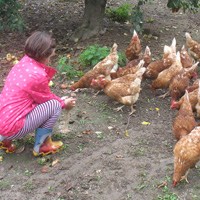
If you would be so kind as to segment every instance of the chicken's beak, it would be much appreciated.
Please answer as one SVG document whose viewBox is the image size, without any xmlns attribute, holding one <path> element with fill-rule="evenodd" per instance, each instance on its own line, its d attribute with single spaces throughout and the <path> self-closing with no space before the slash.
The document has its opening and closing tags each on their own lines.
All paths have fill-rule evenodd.
<svg viewBox="0 0 200 200">
<path fill-rule="evenodd" d="M 177 184 L 177 182 L 175 181 L 173 182 L 174 188 L 175 188 Z"/>
</svg>

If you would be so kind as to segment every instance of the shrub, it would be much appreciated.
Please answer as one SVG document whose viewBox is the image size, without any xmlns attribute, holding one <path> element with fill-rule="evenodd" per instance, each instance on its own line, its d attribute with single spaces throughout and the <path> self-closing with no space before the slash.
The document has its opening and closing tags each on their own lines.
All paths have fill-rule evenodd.
<svg viewBox="0 0 200 200">
<path fill-rule="evenodd" d="M 106 46 L 102 47 L 101 48 L 99 44 L 95 44 L 94 46 L 89 46 L 83 53 L 79 55 L 78 60 L 84 68 L 85 67 L 90 66 L 94 66 L 99 62 L 103 60 L 110 52 L 110 49 L 112 48 L 107 48 Z M 124 66 L 126 62 L 126 59 L 124 55 L 118 52 L 119 57 L 119 61 L 118 62 L 119 66 Z"/>
<path fill-rule="evenodd" d="M 21 4 L 16 1 L 18 0 L 0 0 L 0 31 L 7 29 L 9 29 L 12 31 L 18 30 L 20 33 L 23 32 L 24 27 L 24 23 L 23 22 L 20 15 L 19 14 L 19 10 L 21 6 Z"/>
<path fill-rule="evenodd" d="M 121 6 L 117 8 L 106 9 L 106 13 L 112 20 L 120 22 L 124 22 L 128 20 L 129 20 L 131 8 L 131 5 L 127 3 L 121 3 Z"/>
</svg>

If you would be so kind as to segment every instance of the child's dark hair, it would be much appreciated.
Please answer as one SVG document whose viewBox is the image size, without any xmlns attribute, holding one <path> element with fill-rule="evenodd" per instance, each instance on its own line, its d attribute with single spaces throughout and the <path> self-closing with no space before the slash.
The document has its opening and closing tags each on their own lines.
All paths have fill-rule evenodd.
<svg viewBox="0 0 200 200">
<path fill-rule="evenodd" d="M 30 57 L 39 62 L 43 59 L 47 58 L 48 57 L 52 54 L 54 49 L 55 49 L 56 45 L 54 41 L 52 41 L 52 39 L 50 35 L 45 32 L 38 31 L 34 33 L 26 40 L 25 47 L 25 54 Z"/>
</svg>

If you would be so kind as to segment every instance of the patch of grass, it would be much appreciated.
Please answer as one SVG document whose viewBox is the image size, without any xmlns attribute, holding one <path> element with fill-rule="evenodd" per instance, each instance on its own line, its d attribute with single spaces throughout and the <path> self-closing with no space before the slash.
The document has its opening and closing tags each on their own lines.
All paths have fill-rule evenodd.
<svg viewBox="0 0 200 200">
<path fill-rule="evenodd" d="M 83 148 L 85 145 L 84 143 L 80 143 L 80 144 L 76 146 L 79 148 L 78 153 L 82 152 Z"/>
<path fill-rule="evenodd" d="M 38 164 L 43 165 L 47 163 L 50 159 L 50 157 L 49 156 L 45 156 L 45 157 L 38 158 L 37 160 Z"/>
<path fill-rule="evenodd" d="M 74 79 L 76 77 L 80 77 L 84 75 L 84 72 L 79 70 L 76 70 L 74 64 L 73 66 L 73 62 L 70 58 L 70 57 L 65 56 L 61 56 L 58 62 L 57 68 L 59 73 L 63 75 L 66 75 L 68 79 Z"/>
<path fill-rule="evenodd" d="M 170 191 L 170 189 L 166 186 L 164 186 L 164 189 L 162 191 L 163 195 L 162 196 L 158 196 L 157 199 L 158 200 L 179 200 L 178 196 L 174 193 Z"/>
<path fill-rule="evenodd" d="M 23 185 L 24 187 L 25 188 L 29 190 L 33 190 L 35 187 L 33 184 L 32 180 L 30 181 L 28 183 L 28 181 Z"/>
<path fill-rule="evenodd" d="M 29 176 L 32 175 L 32 171 L 31 173 L 28 169 L 27 171 L 26 169 L 25 174 Z"/>
<path fill-rule="evenodd" d="M 68 137 L 66 136 L 68 135 L 60 134 L 55 134 L 52 136 L 56 139 L 60 140 Z"/>
<path fill-rule="evenodd" d="M 48 186 L 48 190 L 52 191 L 56 189 L 51 186 Z"/>
<path fill-rule="evenodd" d="M 105 136 L 101 133 L 99 134 L 97 134 L 97 138 L 101 139 L 105 139 L 107 137 Z"/>
</svg>

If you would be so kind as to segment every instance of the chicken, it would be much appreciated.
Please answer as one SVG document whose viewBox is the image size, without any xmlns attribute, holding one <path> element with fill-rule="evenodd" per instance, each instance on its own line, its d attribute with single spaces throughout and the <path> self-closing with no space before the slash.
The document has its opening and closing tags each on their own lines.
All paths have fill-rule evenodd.
<svg viewBox="0 0 200 200">
<path fill-rule="evenodd" d="M 184 44 L 183 47 L 181 49 L 180 53 L 181 61 L 183 68 L 190 68 L 193 64 L 194 66 L 194 63 L 189 54 L 188 55 L 188 50 L 187 52 L 186 48 Z"/>
<path fill-rule="evenodd" d="M 168 68 L 172 65 L 173 62 L 175 62 L 176 56 L 176 54 L 172 53 L 172 49 L 168 46 L 165 45 L 164 48 L 164 54 L 162 60 L 160 60 L 152 62 L 148 65 L 146 70 L 144 74 L 144 78 L 151 79 L 156 79 L 159 73 L 164 70 Z"/>
<path fill-rule="evenodd" d="M 77 89 L 78 88 L 92 88 L 96 90 L 101 90 L 101 87 L 97 85 L 91 85 L 92 79 L 96 79 L 97 77 L 101 75 L 101 74 L 98 73 L 94 70 L 91 71 L 88 71 L 87 73 L 83 75 L 79 81 L 73 84 L 73 85 L 69 88 L 73 91 Z"/>
<path fill-rule="evenodd" d="M 174 77 L 170 83 L 169 87 L 169 91 L 172 98 L 172 103 L 180 98 L 185 92 L 185 90 L 189 84 L 191 78 L 194 73 L 195 70 L 198 65 L 198 63 L 197 63 L 192 66 L 193 67 L 188 68 L 184 68 Z"/>
<path fill-rule="evenodd" d="M 91 84 L 99 84 L 107 95 L 111 98 L 124 105 L 114 110 L 118 111 L 120 110 L 125 106 L 131 106 L 131 111 L 129 115 L 132 115 L 135 111 L 133 108 L 133 104 L 138 100 L 140 91 L 142 76 L 146 69 L 147 68 L 142 67 L 134 74 L 128 74 L 122 77 L 115 79 L 111 81 L 107 79 L 101 78 L 93 81 Z"/>
<path fill-rule="evenodd" d="M 110 72 L 116 72 L 118 68 L 118 61 L 119 57 L 117 53 L 117 47 L 118 47 L 116 43 L 114 43 L 112 49 L 111 47 L 110 53 L 104 60 L 96 64 L 93 68 L 93 70 L 95 70 L 100 74 L 102 74 L 106 77 L 104 78 L 109 78 L 110 74 Z"/>
<path fill-rule="evenodd" d="M 192 39 L 191 35 L 190 34 L 186 32 L 185 34 L 186 38 L 186 43 L 189 50 L 189 53 L 195 60 L 200 62 L 200 43 L 199 43 Z"/>
<path fill-rule="evenodd" d="M 192 86 L 188 86 L 187 90 L 189 91 L 187 92 L 192 92 L 194 90 L 199 88 L 199 83 L 200 79 L 196 79 L 193 84 Z"/>
<path fill-rule="evenodd" d="M 146 67 L 150 64 L 151 60 L 151 52 L 149 47 L 147 45 L 145 49 L 144 55 L 137 59 L 132 60 L 129 62 L 128 63 L 126 66 L 127 67 L 131 67 L 137 65 L 138 65 L 141 60 L 144 60 L 145 64 L 144 62 L 144 67 Z"/>
<path fill-rule="evenodd" d="M 179 140 L 183 137 L 188 134 L 195 128 L 196 124 L 195 118 L 192 107 L 190 103 L 189 98 L 188 92 L 186 89 L 186 94 L 184 95 L 184 99 L 182 105 L 181 103 L 180 109 L 173 123 L 173 128 L 172 128 L 174 135 L 177 140 Z"/>
<path fill-rule="evenodd" d="M 197 103 L 195 107 L 197 112 L 197 117 L 200 117 L 200 83 L 199 81 L 199 86 L 197 96 Z"/>
<path fill-rule="evenodd" d="M 136 31 L 134 29 L 133 35 L 131 41 L 129 45 L 125 51 L 126 58 L 131 61 L 131 60 L 138 59 L 140 56 L 142 48 L 140 42 L 140 40 L 138 36 Z"/>
<path fill-rule="evenodd" d="M 173 54 L 174 52 L 176 55 L 176 40 L 175 37 L 172 41 L 170 48 L 171 48 Z"/>
<path fill-rule="evenodd" d="M 174 148 L 174 168 L 173 183 L 175 188 L 177 184 L 177 183 L 183 180 L 186 180 L 188 183 L 187 176 L 189 172 L 189 171 L 184 175 L 186 176 L 182 176 L 185 172 L 191 168 L 195 167 L 195 165 L 200 159 L 200 127 L 195 127 L 190 133 L 179 140 L 176 144 Z"/>
<path fill-rule="evenodd" d="M 198 92 L 198 89 L 197 89 L 193 90 L 194 91 L 188 93 L 189 97 L 189 100 L 193 110 L 195 110 L 195 107 L 198 102 L 197 96 Z M 172 102 L 171 107 L 171 108 L 175 110 L 175 109 L 179 109 L 182 103 L 183 103 L 184 97 L 186 95 L 182 96 L 180 100 L 176 102 L 174 101 Z"/>
<path fill-rule="evenodd" d="M 141 60 L 138 65 L 132 66 L 133 67 L 128 67 L 126 66 L 120 69 L 119 71 L 115 72 L 111 72 L 110 77 L 111 75 L 111 79 L 115 79 L 123 76 L 129 74 L 133 74 L 137 72 L 142 66 L 143 68 L 144 62 L 144 60 Z"/>
<path fill-rule="evenodd" d="M 111 71 L 115 72 L 117 70 L 118 66 L 118 59 L 119 57 L 117 53 L 117 45 L 118 44 L 114 43 L 112 49 L 111 47 L 110 53 L 107 57 L 100 62 L 98 63 L 94 66 L 92 71 L 88 71 L 85 75 L 83 75 L 79 81 L 73 84 L 70 88 L 71 90 L 75 90 L 77 88 L 89 88 L 91 87 L 96 90 L 101 90 L 101 88 L 97 85 L 91 85 L 91 82 L 94 77 L 95 80 L 98 76 L 102 75 L 107 79 L 111 80 L 110 73 Z"/>
<path fill-rule="evenodd" d="M 176 57 L 176 61 L 168 68 L 164 70 L 159 73 L 157 78 L 156 79 L 152 81 L 152 86 L 151 84 L 152 91 L 154 91 L 158 88 L 162 89 L 164 88 L 168 88 L 172 79 L 180 72 L 182 68 L 183 68 L 181 63 L 180 60 L 180 52 L 178 52 Z"/>
<path fill-rule="evenodd" d="M 183 68 L 189 68 L 194 65 L 194 63 L 187 51 L 185 47 L 185 45 L 183 45 L 182 49 L 181 47 L 180 58 L 181 56 L 181 61 Z M 197 78 L 197 73 L 198 72 L 194 71 L 193 78 Z"/>
</svg>

